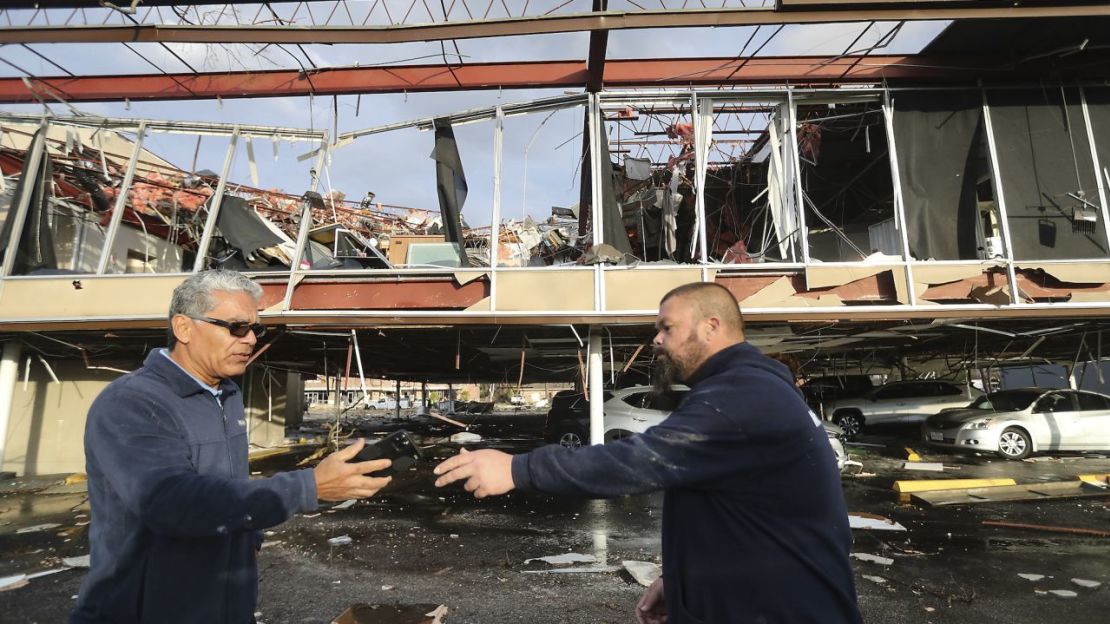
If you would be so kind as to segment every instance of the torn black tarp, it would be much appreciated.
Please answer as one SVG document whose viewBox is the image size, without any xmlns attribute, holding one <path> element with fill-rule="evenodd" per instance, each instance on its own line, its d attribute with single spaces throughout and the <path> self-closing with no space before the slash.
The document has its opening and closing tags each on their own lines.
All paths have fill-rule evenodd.
<svg viewBox="0 0 1110 624">
<path fill-rule="evenodd" d="M 978 258 L 978 212 L 976 190 L 978 168 L 984 166 L 979 157 L 982 140 L 982 100 L 977 91 L 898 91 L 894 96 L 894 128 L 899 172 L 911 255 L 916 259 L 954 260 Z"/>
<path fill-rule="evenodd" d="M 987 92 L 997 149 L 1000 176 L 1015 260 L 1077 259 L 1104 258 L 1107 254 L 1105 224 L 1098 221 L 1091 225 L 1075 220 L 1076 209 L 1086 206 L 1077 196 L 1090 203 L 1098 205 L 1099 195 L 1078 89 L 1036 89 L 995 90 Z"/>
<path fill-rule="evenodd" d="M 7 215 L 0 230 L 0 260 L 5 256 L 15 224 L 17 209 L 26 193 L 32 193 L 20 234 L 12 271 L 12 275 L 25 275 L 41 270 L 58 269 L 53 240 L 48 219 L 49 201 L 52 190 L 53 169 L 48 155 L 44 154 L 39 166 L 33 170 L 24 169 L 12 196 Z M 32 146 L 41 145 L 38 135 L 46 131 L 41 128 L 31 142 Z M 25 167 L 32 159 L 29 150 L 24 161 Z"/>
<path fill-rule="evenodd" d="M 224 195 L 217 220 L 217 225 L 220 231 L 228 242 L 242 253 L 244 259 L 248 258 L 257 250 L 273 246 L 281 243 L 282 239 L 263 223 L 262 218 L 251 208 L 246 200 L 230 195 Z"/>
<path fill-rule="evenodd" d="M 601 216 L 602 220 L 601 229 L 604 243 L 611 245 L 621 253 L 632 254 L 632 247 L 623 223 L 622 212 L 615 189 L 613 167 L 608 146 L 608 138 L 604 136 L 600 142 L 601 146 L 600 162 L 602 163 L 601 188 Z M 592 217 L 592 168 L 591 155 L 587 148 L 582 161 L 579 210 L 579 234 L 584 235 Z M 589 136 L 588 122 L 584 135 Z"/>
<path fill-rule="evenodd" d="M 461 212 L 466 199 L 468 189 L 452 126 L 449 118 L 434 119 L 435 144 L 431 157 L 436 163 L 437 191 L 445 235 L 447 242 L 454 243 L 458 252 L 461 266 L 470 266 L 469 260 L 465 252 L 461 221 Z"/>
</svg>

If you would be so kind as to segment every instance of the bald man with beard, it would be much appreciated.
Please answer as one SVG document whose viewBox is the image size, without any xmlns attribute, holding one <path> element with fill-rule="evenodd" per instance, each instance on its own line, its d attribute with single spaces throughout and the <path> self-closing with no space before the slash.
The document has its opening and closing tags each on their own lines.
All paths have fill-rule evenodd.
<svg viewBox="0 0 1110 624">
<path fill-rule="evenodd" d="M 436 466 L 437 487 L 464 480 L 466 489 L 480 498 L 518 489 L 548 494 L 603 498 L 663 490 L 662 577 L 650 587 L 635 607 L 640 624 L 719 624 L 727 622 L 853 624 L 861 622 L 849 558 L 851 534 L 835 459 L 820 421 L 809 410 L 788 369 L 746 342 L 737 299 L 724 287 L 711 283 L 692 283 L 675 288 L 662 298 L 653 343 L 657 359 L 656 385 L 664 387 L 683 382 L 691 387 L 681 405 L 655 428 L 608 444 L 571 450 L 554 444 L 516 457 L 490 449 L 462 453 Z"/>
</svg>

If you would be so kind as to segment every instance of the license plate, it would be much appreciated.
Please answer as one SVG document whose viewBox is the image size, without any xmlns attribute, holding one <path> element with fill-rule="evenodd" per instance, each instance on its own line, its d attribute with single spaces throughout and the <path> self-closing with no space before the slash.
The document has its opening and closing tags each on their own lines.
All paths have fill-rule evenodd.
<svg viewBox="0 0 1110 624">
<path fill-rule="evenodd" d="M 929 440 L 936 441 L 943 441 L 943 434 L 940 432 L 929 432 L 928 436 Z"/>
</svg>

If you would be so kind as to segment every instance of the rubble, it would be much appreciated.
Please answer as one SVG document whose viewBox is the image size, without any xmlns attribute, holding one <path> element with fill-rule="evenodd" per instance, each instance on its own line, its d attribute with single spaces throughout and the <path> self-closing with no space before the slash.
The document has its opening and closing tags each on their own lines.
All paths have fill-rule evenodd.
<svg viewBox="0 0 1110 624">
<path fill-rule="evenodd" d="M 382 605 L 354 604 L 332 621 L 332 624 L 445 624 L 448 610 L 445 605 L 422 604 L 400 605 Z"/>
<path fill-rule="evenodd" d="M 572 563 L 591 563 L 598 560 L 594 555 L 574 553 L 567 553 L 560 555 L 552 555 L 527 559 L 523 563 L 527 564 L 536 561 L 541 561 L 553 565 L 560 565 Z"/>
<path fill-rule="evenodd" d="M 890 531 L 904 531 L 908 530 L 904 526 L 897 522 L 879 515 L 859 513 L 850 513 L 848 514 L 850 528 L 855 529 Z"/>
<path fill-rule="evenodd" d="M 850 557 L 863 561 L 888 566 L 894 564 L 894 559 L 866 553 L 852 553 Z"/>
<path fill-rule="evenodd" d="M 1079 595 L 1077 593 L 1071 590 L 1064 590 L 1059 589 L 1055 590 L 1048 590 L 1048 593 L 1054 596 L 1062 598 L 1075 598 Z"/>
<path fill-rule="evenodd" d="M 657 564 L 650 562 L 630 560 L 625 560 L 621 562 L 624 570 L 629 573 L 636 582 L 643 586 L 648 587 L 661 575 L 661 567 Z"/>
</svg>

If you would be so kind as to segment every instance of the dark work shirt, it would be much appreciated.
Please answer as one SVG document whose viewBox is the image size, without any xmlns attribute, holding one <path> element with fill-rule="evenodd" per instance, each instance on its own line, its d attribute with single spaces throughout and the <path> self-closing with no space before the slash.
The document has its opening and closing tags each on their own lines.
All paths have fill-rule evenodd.
<svg viewBox="0 0 1110 624">
<path fill-rule="evenodd" d="M 824 428 L 805 403 L 787 368 L 744 342 L 724 349 L 707 360 L 690 381 L 691 389 L 680 406 L 660 424 L 642 433 L 606 444 L 571 450 L 553 444 L 513 458 L 513 479 L 517 488 L 553 494 L 607 497 L 664 490 L 662 553 L 668 624 L 777 623 L 855 624 L 861 622 L 849 559 L 851 536 L 838 470 Z"/>
</svg>

